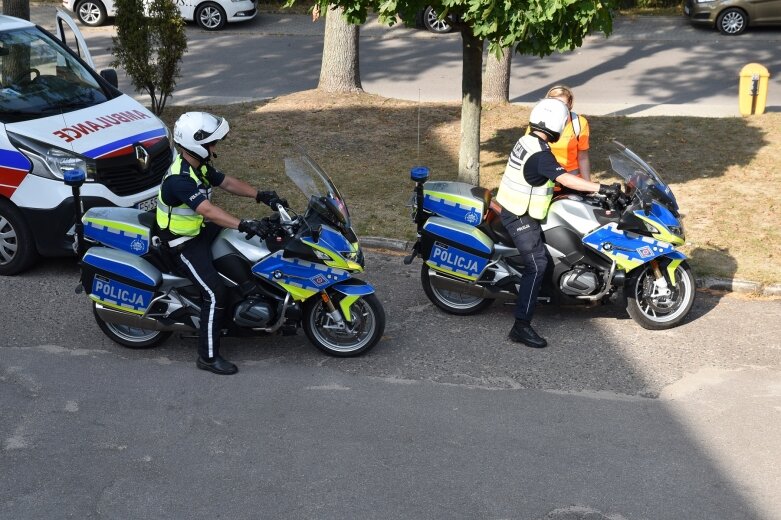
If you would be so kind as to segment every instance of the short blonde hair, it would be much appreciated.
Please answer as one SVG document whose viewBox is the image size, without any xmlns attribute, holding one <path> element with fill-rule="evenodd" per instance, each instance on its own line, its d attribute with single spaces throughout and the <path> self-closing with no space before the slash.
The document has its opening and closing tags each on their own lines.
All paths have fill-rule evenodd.
<svg viewBox="0 0 781 520">
<path fill-rule="evenodd" d="M 566 103 L 571 110 L 574 100 L 574 96 L 571 89 L 569 87 L 562 85 L 557 85 L 549 89 L 545 97 L 548 98 L 558 98 L 563 97 L 567 99 Z"/>
</svg>

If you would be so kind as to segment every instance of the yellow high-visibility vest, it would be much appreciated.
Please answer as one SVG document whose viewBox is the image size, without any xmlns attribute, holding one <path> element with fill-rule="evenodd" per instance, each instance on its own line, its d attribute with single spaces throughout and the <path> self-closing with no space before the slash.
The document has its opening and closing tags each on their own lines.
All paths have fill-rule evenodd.
<svg viewBox="0 0 781 520">
<path fill-rule="evenodd" d="M 496 199 L 506 210 L 516 215 L 521 216 L 527 213 L 532 217 L 539 220 L 544 220 L 553 197 L 554 182 L 549 180 L 541 186 L 531 186 L 526 180 L 524 174 L 524 167 L 530 156 L 543 150 L 540 139 L 533 135 L 526 135 L 517 142 L 510 156 L 503 176 L 501 180 Z"/>
<path fill-rule="evenodd" d="M 175 235 L 191 237 L 197 236 L 204 224 L 204 217 L 183 203 L 175 207 L 168 206 L 162 199 L 162 182 L 158 194 L 156 218 L 159 229 L 167 229 Z M 211 197 L 211 187 L 206 177 L 206 166 L 201 167 L 202 176 L 198 176 L 190 165 L 179 155 L 173 163 L 164 177 L 163 182 L 172 175 L 178 175 L 186 168 L 190 178 L 194 180 L 200 191 L 209 201 Z"/>
</svg>

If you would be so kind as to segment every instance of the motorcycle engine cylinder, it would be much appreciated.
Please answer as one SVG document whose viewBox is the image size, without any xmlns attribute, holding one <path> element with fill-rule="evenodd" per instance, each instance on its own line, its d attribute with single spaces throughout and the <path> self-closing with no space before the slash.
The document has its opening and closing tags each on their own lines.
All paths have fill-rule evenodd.
<svg viewBox="0 0 781 520">
<path fill-rule="evenodd" d="M 594 272 L 581 269 L 573 269 L 563 274 L 560 283 L 561 290 L 564 294 L 571 295 L 590 295 L 595 293 L 599 287 L 599 280 L 597 276 Z"/>
<path fill-rule="evenodd" d="M 256 328 L 266 327 L 271 320 L 272 311 L 269 305 L 265 302 L 254 300 L 245 300 L 237 305 L 234 314 L 234 322 L 241 327 Z"/>
</svg>

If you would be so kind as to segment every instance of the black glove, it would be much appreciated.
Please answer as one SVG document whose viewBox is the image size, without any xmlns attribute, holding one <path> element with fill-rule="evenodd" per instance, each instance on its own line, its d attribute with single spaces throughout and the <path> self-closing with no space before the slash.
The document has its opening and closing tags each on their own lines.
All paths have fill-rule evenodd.
<svg viewBox="0 0 781 520">
<path fill-rule="evenodd" d="M 263 239 L 269 234 L 272 229 L 272 226 L 266 217 L 259 220 L 241 220 L 238 227 L 239 231 L 246 234 L 247 239 L 251 238 L 256 235 L 262 239 Z"/>
<path fill-rule="evenodd" d="M 277 204 L 281 204 L 285 207 L 287 207 L 287 201 L 279 197 L 275 191 L 271 190 L 272 191 L 258 191 L 256 195 L 255 199 L 257 203 L 263 203 L 275 210 L 277 209 Z"/>
<path fill-rule="evenodd" d="M 598 194 L 604 195 L 608 198 L 616 200 L 622 193 L 622 186 L 618 183 L 614 183 L 609 185 L 604 184 L 600 184 Z"/>
</svg>

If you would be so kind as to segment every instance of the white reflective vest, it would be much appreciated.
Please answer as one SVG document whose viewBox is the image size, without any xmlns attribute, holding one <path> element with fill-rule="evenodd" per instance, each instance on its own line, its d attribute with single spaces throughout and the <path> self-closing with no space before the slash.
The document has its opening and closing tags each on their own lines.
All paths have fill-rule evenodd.
<svg viewBox="0 0 781 520">
<path fill-rule="evenodd" d="M 516 215 L 521 216 L 527 213 L 535 219 L 541 220 L 545 218 L 553 196 L 554 181 L 549 180 L 541 186 L 535 187 L 530 185 L 526 180 L 524 173 L 525 164 L 531 156 L 544 150 L 542 143 L 535 135 L 525 135 L 517 142 L 510 156 L 503 176 L 501 180 L 496 199 L 506 210 Z"/>
</svg>

